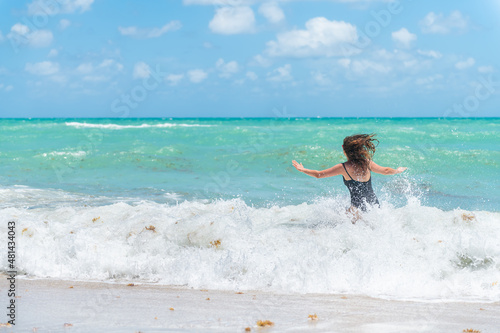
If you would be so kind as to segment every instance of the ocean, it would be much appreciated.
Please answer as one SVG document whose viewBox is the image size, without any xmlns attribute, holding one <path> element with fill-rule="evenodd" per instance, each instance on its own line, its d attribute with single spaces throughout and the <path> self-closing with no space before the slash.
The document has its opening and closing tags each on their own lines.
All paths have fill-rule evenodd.
<svg viewBox="0 0 500 333">
<path fill-rule="evenodd" d="M 469 119 L 407 118 L 345 118 L 167 119 L 0 119 L 0 239 L 7 240 L 7 221 L 16 221 L 16 268 L 20 277 L 123 283 L 137 282 L 225 290 L 255 290 L 285 293 L 355 294 L 390 299 L 500 301 L 500 118 Z M 306 168 L 320 170 L 345 161 L 341 146 L 343 137 L 358 133 L 376 133 L 380 142 L 373 160 L 381 166 L 408 167 L 406 173 L 389 176 L 372 174 L 372 183 L 382 207 L 366 212 L 355 225 L 345 213 L 350 201 L 341 176 L 316 179 L 296 171 L 291 160 L 302 162 Z M 8 272 L 7 249 L 0 251 L 0 272 Z"/>
</svg>

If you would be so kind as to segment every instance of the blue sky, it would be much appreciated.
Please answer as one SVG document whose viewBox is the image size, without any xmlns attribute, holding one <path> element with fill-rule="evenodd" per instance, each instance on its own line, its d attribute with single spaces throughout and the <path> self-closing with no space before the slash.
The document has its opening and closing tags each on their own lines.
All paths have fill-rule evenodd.
<svg viewBox="0 0 500 333">
<path fill-rule="evenodd" d="M 500 115 L 500 22 L 500 0 L 469 1 L 285 0 L 168 0 L 139 1 L 85 0 L 42 0 L 16 1 L 0 0 L 0 117 L 271 117 L 284 114 L 307 117 L 448 117 L 458 116 L 479 117 Z"/>
</svg>

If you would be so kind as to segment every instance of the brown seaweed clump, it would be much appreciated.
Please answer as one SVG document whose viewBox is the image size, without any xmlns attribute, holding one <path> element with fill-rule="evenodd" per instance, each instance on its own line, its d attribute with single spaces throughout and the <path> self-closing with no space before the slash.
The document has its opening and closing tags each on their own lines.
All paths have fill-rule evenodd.
<svg viewBox="0 0 500 333">
<path fill-rule="evenodd" d="M 220 244 L 221 246 L 221 242 L 218 238 L 218 240 L 212 241 L 210 243 L 212 247 L 219 248 Z"/>
<path fill-rule="evenodd" d="M 464 213 L 461 215 L 462 220 L 466 222 L 470 222 L 476 219 L 475 215 L 474 214 L 470 214 Z"/>
<path fill-rule="evenodd" d="M 309 315 L 308 318 L 311 320 L 318 320 L 318 318 L 316 314 L 311 314 L 313 315 Z"/>
<path fill-rule="evenodd" d="M 156 226 L 150 225 L 149 227 L 145 227 L 145 230 L 147 230 L 151 231 L 156 232 L 155 227 Z"/>
<path fill-rule="evenodd" d="M 265 321 L 260 320 L 258 321 L 257 322 L 257 326 L 262 327 L 270 327 L 274 325 L 274 323 L 272 321 L 268 320 L 263 320 Z"/>
</svg>

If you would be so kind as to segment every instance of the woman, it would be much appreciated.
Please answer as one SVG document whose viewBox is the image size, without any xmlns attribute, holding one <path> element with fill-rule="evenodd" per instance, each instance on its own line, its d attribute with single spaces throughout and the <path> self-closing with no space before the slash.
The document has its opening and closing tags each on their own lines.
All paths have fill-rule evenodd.
<svg viewBox="0 0 500 333">
<path fill-rule="evenodd" d="M 374 141 L 378 144 L 378 140 L 374 138 L 375 134 L 360 134 L 356 135 L 345 137 L 342 145 L 344 154 L 347 158 L 347 162 L 338 164 L 328 169 L 320 171 L 305 169 L 302 164 L 293 160 L 294 167 L 299 171 L 311 176 L 318 178 L 323 178 L 340 175 L 343 176 L 344 183 L 350 191 L 351 199 L 351 203 L 350 212 L 358 216 L 357 208 L 366 211 L 368 205 L 379 205 L 378 199 L 373 191 L 371 183 L 371 175 L 370 171 L 385 175 L 391 175 L 400 173 L 406 170 L 406 167 L 398 167 L 396 170 L 389 167 L 382 167 L 373 162 L 372 158 L 376 148 Z"/>
</svg>

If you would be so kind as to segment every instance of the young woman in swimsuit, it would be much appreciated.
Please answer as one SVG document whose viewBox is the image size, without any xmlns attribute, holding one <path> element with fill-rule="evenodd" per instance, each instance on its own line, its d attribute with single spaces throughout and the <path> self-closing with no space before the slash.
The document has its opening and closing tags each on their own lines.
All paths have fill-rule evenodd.
<svg viewBox="0 0 500 333">
<path fill-rule="evenodd" d="M 372 158 L 376 148 L 374 142 L 378 143 L 378 139 L 374 139 L 375 134 L 359 134 L 346 137 L 343 142 L 343 150 L 344 154 L 347 158 L 347 162 L 338 164 L 330 168 L 321 171 L 305 169 L 302 164 L 293 160 L 294 167 L 299 171 L 316 178 L 323 178 L 340 175 L 343 176 L 344 183 L 350 191 L 351 199 L 351 206 L 348 210 L 354 214 L 356 218 L 359 217 L 358 208 L 365 212 L 368 206 L 379 205 L 378 200 L 372 188 L 370 171 L 385 175 L 391 175 L 400 173 L 406 170 L 406 167 L 399 167 L 395 169 L 380 166 L 373 162 Z"/>
</svg>

